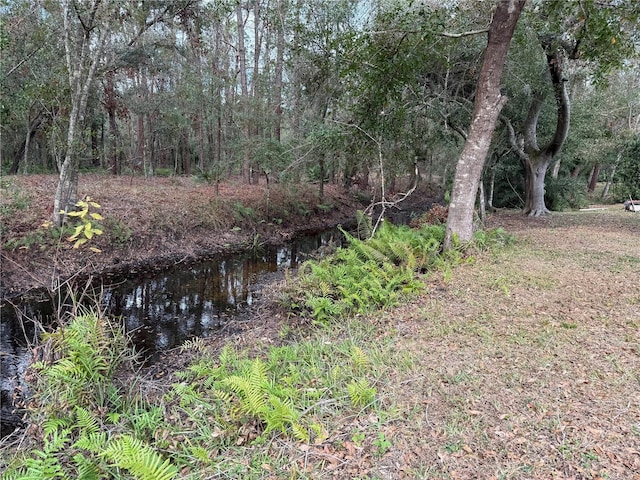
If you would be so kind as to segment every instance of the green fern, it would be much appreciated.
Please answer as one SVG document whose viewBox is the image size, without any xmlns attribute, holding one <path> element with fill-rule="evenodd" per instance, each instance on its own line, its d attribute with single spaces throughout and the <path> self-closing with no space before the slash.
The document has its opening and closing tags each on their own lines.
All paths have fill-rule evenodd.
<svg viewBox="0 0 640 480">
<path fill-rule="evenodd" d="M 195 403 L 202 402 L 203 400 L 201 392 L 199 392 L 197 384 L 193 384 L 184 382 L 180 382 L 182 383 L 172 384 L 173 392 L 179 397 L 181 406 L 186 407 L 191 405 Z"/>
<path fill-rule="evenodd" d="M 375 398 L 375 388 L 369 386 L 368 380 L 366 378 L 362 378 L 356 381 L 353 381 L 347 385 L 347 388 L 352 405 L 356 407 L 362 407 L 372 404 Z"/>
<path fill-rule="evenodd" d="M 94 453 L 101 453 L 107 445 L 109 440 L 109 436 L 107 432 L 92 432 L 94 433 L 84 434 L 74 443 L 74 447 Z"/>
<path fill-rule="evenodd" d="M 82 433 L 90 434 L 97 433 L 100 428 L 98 421 L 88 410 L 80 406 L 75 406 L 76 420 L 76 426 L 80 429 Z"/>
<path fill-rule="evenodd" d="M 266 374 L 267 372 L 266 366 L 261 360 L 257 359 L 250 363 L 250 368 L 241 375 L 234 375 L 223 379 L 222 384 L 226 386 L 239 395 L 242 403 L 242 410 L 246 413 L 253 416 L 259 416 L 264 410 L 267 404 L 267 391 L 269 387 L 269 382 Z"/>
<path fill-rule="evenodd" d="M 371 217 L 360 210 L 356 210 L 357 233 L 359 239 L 363 239 L 370 238 L 373 230 L 372 221 Z"/>
<path fill-rule="evenodd" d="M 285 433 L 296 424 L 301 415 L 294 404 L 295 389 L 288 388 L 283 384 L 276 384 L 269 379 L 267 365 L 259 359 L 255 359 L 248 364 L 241 374 L 229 376 L 221 380 L 221 385 L 225 386 L 237 395 L 240 402 L 240 411 L 263 422 L 266 433 L 275 430 Z"/>
<path fill-rule="evenodd" d="M 44 341 L 51 341 L 60 358 L 51 365 L 41 364 L 40 377 L 38 382 L 39 400 L 43 404 L 64 410 L 78 406 L 88 407 L 92 405 L 104 406 L 108 398 L 107 391 L 113 373 L 128 350 L 125 338 L 120 327 L 114 327 L 105 319 L 95 313 L 87 313 L 73 318 L 70 324 L 50 334 L 44 336 Z"/>
<path fill-rule="evenodd" d="M 304 304 L 310 309 L 312 317 L 319 322 L 326 322 L 338 316 L 343 311 L 339 304 L 335 302 L 330 298 L 322 296 L 309 296 Z"/>
<path fill-rule="evenodd" d="M 42 425 L 45 436 L 48 437 L 61 429 L 69 427 L 73 424 L 70 418 L 60 418 L 54 415 L 52 415 L 45 419 Z"/>
<path fill-rule="evenodd" d="M 79 453 L 73 456 L 74 461 L 77 466 L 77 476 L 78 480 L 98 480 L 103 478 L 100 466 L 95 460 L 84 456 L 84 455 Z"/>
<path fill-rule="evenodd" d="M 349 354 L 354 366 L 357 371 L 361 371 L 367 368 L 371 364 L 370 359 L 368 355 L 358 346 L 352 345 L 350 349 Z"/>
<path fill-rule="evenodd" d="M 308 430 L 302 425 L 298 423 L 293 423 L 291 426 L 293 434 L 296 439 L 305 443 L 309 443 L 310 437 Z"/>
<path fill-rule="evenodd" d="M 189 450 L 192 456 L 197 460 L 203 463 L 209 462 L 209 458 L 210 452 L 203 447 L 197 445 L 195 446 L 189 446 Z"/>
<path fill-rule="evenodd" d="M 168 460 L 163 460 L 161 456 L 150 447 L 139 440 L 127 435 L 123 436 L 111 442 L 109 446 L 103 451 L 103 456 L 113 463 L 117 467 L 126 469 L 139 480 L 171 480 L 178 472 L 177 468 Z"/>
</svg>

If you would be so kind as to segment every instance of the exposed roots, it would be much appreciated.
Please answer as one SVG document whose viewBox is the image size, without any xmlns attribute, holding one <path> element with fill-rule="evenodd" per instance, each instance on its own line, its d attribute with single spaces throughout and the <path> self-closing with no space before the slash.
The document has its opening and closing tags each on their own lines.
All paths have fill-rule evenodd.
<svg viewBox="0 0 640 480">
<path fill-rule="evenodd" d="M 538 217 L 547 215 L 551 213 L 552 212 L 545 207 L 542 208 L 534 209 L 533 209 L 525 211 L 524 213 L 530 217 Z"/>
</svg>

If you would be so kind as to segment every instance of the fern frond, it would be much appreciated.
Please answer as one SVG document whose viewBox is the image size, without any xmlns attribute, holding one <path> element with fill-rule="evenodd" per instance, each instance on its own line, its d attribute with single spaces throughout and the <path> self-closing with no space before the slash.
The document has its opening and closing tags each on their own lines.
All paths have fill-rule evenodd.
<svg viewBox="0 0 640 480">
<path fill-rule="evenodd" d="M 185 341 L 180 348 L 180 352 L 182 353 L 186 351 L 193 351 L 202 354 L 207 353 L 208 349 L 202 337 L 196 337 L 192 339 Z"/>
<path fill-rule="evenodd" d="M 188 384 L 184 382 L 172 385 L 173 391 L 177 394 L 180 399 L 180 405 L 184 407 L 188 406 L 196 402 L 202 401 L 202 395 L 196 391 L 196 385 L 192 384 Z"/>
<path fill-rule="evenodd" d="M 46 437 L 50 436 L 53 432 L 57 432 L 59 429 L 69 427 L 72 423 L 69 418 L 61 418 L 54 416 L 50 416 L 44 421 L 42 426 Z"/>
<path fill-rule="evenodd" d="M 266 405 L 266 389 L 269 384 L 266 373 L 267 373 L 266 366 L 261 360 L 257 359 L 250 364 L 248 369 L 241 375 L 234 375 L 223 379 L 222 384 L 226 386 L 236 393 L 241 398 L 242 408 L 248 415 L 258 416 L 262 412 Z"/>
<path fill-rule="evenodd" d="M 370 365 L 370 359 L 368 356 L 359 346 L 353 345 L 350 350 L 349 354 L 352 361 L 356 369 L 360 370 L 364 369 Z"/>
<path fill-rule="evenodd" d="M 108 441 L 108 436 L 107 432 L 94 432 L 82 436 L 74 443 L 74 447 L 85 450 L 95 453 L 99 453 L 103 451 L 107 445 Z"/>
<path fill-rule="evenodd" d="M 76 454 L 73 458 L 77 466 L 77 475 L 78 480 L 98 480 L 101 478 L 99 465 L 94 461 L 86 457 L 82 454 Z"/>
<path fill-rule="evenodd" d="M 274 395 L 269 395 L 269 407 L 263 411 L 264 420 L 266 424 L 265 433 L 274 430 L 278 430 L 285 433 L 288 426 L 296 422 L 300 414 L 295 408 L 290 400 L 284 400 Z"/>
<path fill-rule="evenodd" d="M 171 480 L 178 472 L 177 468 L 168 460 L 163 460 L 161 456 L 150 447 L 139 440 L 135 439 L 128 435 L 124 435 L 111 443 L 104 451 L 103 455 L 117 466 L 128 470 L 140 480 Z"/>
<path fill-rule="evenodd" d="M 309 443 L 310 437 L 308 430 L 302 425 L 298 423 L 293 423 L 291 426 L 294 438 L 305 443 Z"/>
<path fill-rule="evenodd" d="M 372 221 L 371 217 L 366 214 L 361 210 L 356 210 L 357 233 L 359 239 L 363 239 L 370 238 L 373 230 Z"/>
<path fill-rule="evenodd" d="M 97 433 L 100 427 L 99 428 L 98 420 L 94 417 L 90 411 L 80 406 L 75 406 L 76 420 L 76 425 L 84 432 L 88 434 Z"/>
<path fill-rule="evenodd" d="M 210 452 L 201 446 L 195 445 L 196 446 L 191 446 L 190 445 L 189 450 L 195 459 L 201 462 L 205 463 L 209 461 L 209 454 Z"/>
<path fill-rule="evenodd" d="M 347 385 L 349 395 L 352 405 L 356 407 L 361 406 L 366 406 L 372 403 L 375 397 L 375 388 L 369 386 L 368 380 L 365 378 L 361 378 L 360 380 L 354 381 Z"/>
</svg>

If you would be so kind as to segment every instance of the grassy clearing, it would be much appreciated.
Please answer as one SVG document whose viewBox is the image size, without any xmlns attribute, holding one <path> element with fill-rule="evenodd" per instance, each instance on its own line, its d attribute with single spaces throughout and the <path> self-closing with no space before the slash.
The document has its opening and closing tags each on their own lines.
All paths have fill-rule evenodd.
<svg viewBox="0 0 640 480">
<path fill-rule="evenodd" d="M 531 220 L 508 214 L 497 215 L 491 220 L 517 236 L 514 246 L 477 253 L 475 261 L 420 277 L 425 288 L 409 300 L 378 311 L 301 329 L 284 318 L 278 331 L 285 340 L 269 341 L 260 336 L 249 337 L 250 349 L 229 348 L 214 354 L 206 342 L 192 342 L 182 353 L 190 365 L 165 383 L 141 379 L 131 389 L 149 400 L 123 405 L 112 416 L 91 412 L 99 424 L 106 423 L 114 442 L 133 431 L 163 459 L 170 458 L 179 478 L 319 479 L 332 478 L 536 479 L 540 478 L 635 479 L 640 472 L 640 297 L 638 293 L 640 216 L 611 211 L 607 217 L 598 212 L 557 214 L 549 219 Z M 108 473 L 123 459 L 107 453 L 99 467 Z M 82 434 L 78 426 L 66 448 Z M 253 380 L 253 389 L 241 379 Z M 71 421 L 78 424 L 78 411 Z"/>
</svg>

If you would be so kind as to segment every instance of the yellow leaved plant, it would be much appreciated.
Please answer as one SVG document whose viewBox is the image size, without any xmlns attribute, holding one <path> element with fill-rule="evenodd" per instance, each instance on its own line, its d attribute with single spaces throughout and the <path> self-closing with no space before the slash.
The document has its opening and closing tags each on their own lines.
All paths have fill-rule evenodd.
<svg viewBox="0 0 640 480">
<path fill-rule="evenodd" d="M 74 243 L 73 248 L 76 249 L 92 240 L 94 236 L 103 234 L 101 227 L 95 221 L 103 220 L 103 216 L 95 211 L 90 211 L 90 209 L 98 209 L 102 207 L 94 201 L 88 196 L 83 200 L 78 201 L 75 205 L 77 210 L 68 213 L 68 217 L 76 217 L 78 220 L 73 234 L 66 239 Z M 98 253 L 102 251 L 95 247 L 90 247 L 90 250 Z"/>
</svg>

